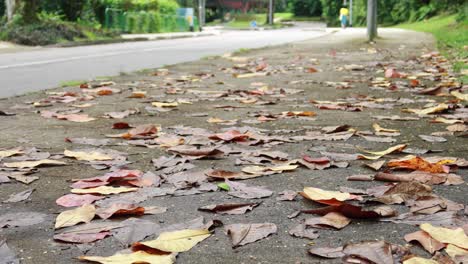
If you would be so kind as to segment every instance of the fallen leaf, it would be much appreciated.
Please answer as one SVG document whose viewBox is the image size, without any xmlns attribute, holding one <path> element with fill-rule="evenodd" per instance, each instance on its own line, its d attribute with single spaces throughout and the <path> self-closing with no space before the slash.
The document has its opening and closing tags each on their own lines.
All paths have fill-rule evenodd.
<svg viewBox="0 0 468 264">
<path fill-rule="evenodd" d="M 309 187 L 305 187 L 302 192 L 300 192 L 301 195 L 306 198 L 314 201 L 320 203 L 332 205 L 337 205 L 341 204 L 341 202 L 348 200 L 353 199 L 352 195 L 348 193 L 345 193 L 337 191 L 328 191 L 317 188 Z"/>
<path fill-rule="evenodd" d="M 87 152 L 83 151 L 75 151 L 65 150 L 64 153 L 65 156 L 74 158 L 78 160 L 92 161 L 99 160 L 97 161 L 113 160 L 113 157 L 110 156 L 96 151 Z"/>
<path fill-rule="evenodd" d="M 29 197 L 35 189 L 30 189 L 14 194 L 10 195 L 8 199 L 3 202 L 5 203 L 13 203 L 23 201 L 29 198 Z"/>
<path fill-rule="evenodd" d="M 294 237 L 302 238 L 315 239 L 319 237 L 318 230 L 311 228 L 306 228 L 308 227 L 304 224 L 299 224 L 287 232 L 292 236 L 296 236 Z"/>
<path fill-rule="evenodd" d="M 445 142 L 448 140 L 442 137 L 433 136 L 427 135 L 419 135 L 419 137 L 425 141 L 433 143 L 436 142 Z"/>
<path fill-rule="evenodd" d="M 88 122 L 96 120 L 95 118 L 90 117 L 86 114 L 61 114 L 55 113 L 54 117 L 55 117 L 60 120 L 67 120 L 73 122 L 77 122 L 81 123 L 84 122 Z"/>
<path fill-rule="evenodd" d="M 169 254 L 171 255 L 158 255 L 147 253 L 143 251 L 137 251 L 129 254 L 124 254 L 118 253 L 114 255 L 108 257 L 90 256 L 80 256 L 79 259 L 84 260 L 96 262 L 104 264 L 122 264 L 145 263 L 170 264 L 175 263 L 175 255 Z"/>
<path fill-rule="evenodd" d="M 387 163 L 388 168 L 400 169 L 404 169 L 415 170 L 434 173 L 446 173 L 450 172 L 448 167 L 443 165 L 443 163 L 438 163 L 434 164 L 427 161 L 420 157 L 414 157 L 414 156 L 407 159 L 399 160 L 392 160 Z"/>
<path fill-rule="evenodd" d="M 321 208 L 317 209 L 307 210 L 303 210 L 300 212 L 310 214 L 325 215 L 331 212 L 337 212 L 349 218 L 356 219 L 373 219 L 383 217 L 387 217 L 396 215 L 398 213 L 390 207 L 386 206 L 378 207 L 372 210 L 366 211 L 361 207 L 345 203 L 344 203 L 340 205 L 334 205 Z"/>
<path fill-rule="evenodd" d="M 363 150 L 365 149 L 359 149 L 362 151 L 373 155 L 375 156 L 371 156 L 359 155 L 358 158 L 363 159 L 375 160 L 380 158 L 386 155 L 396 152 L 400 152 L 408 145 L 404 144 L 402 144 L 394 146 L 382 151 L 376 151 L 378 152 Z"/>
<path fill-rule="evenodd" d="M 454 245 L 461 248 L 468 249 L 468 237 L 462 228 L 452 229 L 441 227 L 436 227 L 429 223 L 424 223 L 420 225 L 421 229 L 426 232 L 434 239 L 440 242 Z"/>
<path fill-rule="evenodd" d="M 275 224 L 269 223 L 256 223 L 252 224 L 235 224 L 227 225 L 225 228 L 227 234 L 230 235 L 233 246 L 234 247 L 245 245 L 259 240 L 268 237 L 268 236 L 277 232 L 277 228 Z"/>
<path fill-rule="evenodd" d="M 417 231 L 412 233 L 404 235 L 404 237 L 405 241 L 409 242 L 414 241 L 418 241 L 424 248 L 426 250 L 431 254 L 433 254 L 437 251 L 442 250 L 440 249 L 445 248 L 445 244 L 441 243 L 438 241 L 430 237 L 429 234 L 423 231 Z"/>
<path fill-rule="evenodd" d="M 244 141 L 249 138 L 249 135 L 241 133 L 237 130 L 229 130 L 223 133 L 220 133 L 212 135 L 209 136 L 210 139 L 215 140 L 221 140 L 226 142 L 237 141 Z"/>
<path fill-rule="evenodd" d="M 19 264 L 20 262 L 20 260 L 16 255 L 8 246 L 5 239 L 1 237 L 0 238 L 0 255 L 1 263 L 8 264 Z"/>
<path fill-rule="evenodd" d="M 107 219 L 114 215 L 118 216 L 123 215 L 143 215 L 145 212 L 145 208 L 133 204 L 125 203 L 115 203 L 108 206 L 110 207 L 102 208 L 102 207 L 97 209 L 96 211 L 96 215 L 97 215 L 102 219 Z"/>
<path fill-rule="evenodd" d="M 450 94 L 456 97 L 456 98 L 464 101 L 468 101 L 468 94 L 463 94 L 456 90 L 451 92 L 450 93 Z"/>
<path fill-rule="evenodd" d="M 415 113 L 420 116 L 422 116 L 437 113 L 447 110 L 450 107 L 446 104 L 442 103 L 437 105 L 436 106 L 423 109 L 406 109 L 405 111 L 413 113 Z"/>
<path fill-rule="evenodd" d="M 83 205 L 81 207 L 63 212 L 58 215 L 56 219 L 55 225 L 55 229 L 71 226 L 75 225 L 81 222 L 89 223 L 94 217 L 96 212 L 95 206 L 91 205 Z"/>
<path fill-rule="evenodd" d="M 152 106 L 161 108 L 170 107 L 176 107 L 180 104 L 177 102 L 168 103 L 164 102 L 151 102 Z"/>
<path fill-rule="evenodd" d="M 224 152 L 223 152 L 215 147 L 203 148 L 198 148 L 190 146 L 185 145 L 181 145 L 173 147 L 172 147 L 167 150 L 175 154 L 178 154 L 187 158 L 193 159 L 210 158 L 216 158 L 220 157 L 224 155 Z"/>
<path fill-rule="evenodd" d="M 132 128 L 128 123 L 124 122 L 118 122 L 116 123 L 115 123 L 112 125 L 112 129 L 127 129 Z"/>
<path fill-rule="evenodd" d="M 71 192 L 77 194 L 103 194 L 105 195 L 114 194 L 137 191 L 138 189 L 139 188 L 123 187 L 116 187 L 104 186 L 100 186 L 95 188 L 81 189 L 72 189 Z"/>
<path fill-rule="evenodd" d="M 306 219 L 305 224 L 307 226 L 316 227 L 314 228 L 332 227 L 336 229 L 341 229 L 347 226 L 351 221 L 351 220 L 340 213 L 336 212 L 331 212 L 321 217 L 313 218 Z"/>
<path fill-rule="evenodd" d="M 142 240 L 149 236 L 159 233 L 161 229 L 159 225 L 151 221 L 135 218 L 130 218 L 121 222 L 122 227 L 119 228 L 113 231 L 113 235 L 121 244 L 126 246 Z"/>
<path fill-rule="evenodd" d="M 10 162 L 5 162 L 3 165 L 8 168 L 32 168 L 40 166 L 57 166 L 66 165 L 66 163 L 64 162 L 59 161 L 55 160 L 46 159 L 42 160 L 32 161 Z"/>
<path fill-rule="evenodd" d="M 20 154 L 24 154 L 24 150 L 21 148 L 15 148 L 11 149 L 5 150 L 0 150 L 0 160 L 4 158 L 14 156 Z"/>
<path fill-rule="evenodd" d="M 228 180 L 224 181 L 229 185 L 230 189 L 228 192 L 229 195 L 240 198 L 249 199 L 254 199 L 263 198 L 271 196 L 274 193 L 266 188 L 254 186 L 250 186 L 246 184 L 237 182 L 233 182 Z"/>
<path fill-rule="evenodd" d="M 286 190 L 279 193 L 278 192 L 278 197 L 275 199 L 278 201 L 291 201 L 295 200 L 296 197 L 298 193 L 295 191 L 290 190 Z"/>
<path fill-rule="evenodd" d="M 252 209 L 260 204 L 258 203 L 239 203 L 237 204 L 220 204 L 216 205 L 216 204 L 204 206 L 199 208 L 198 210 L 203 211 L 207 211 L 215 213 L 233 215 L 244 214 L 248 211 L 254 210 Z"/>
<path fill-rule="evenodd" d="M 68 194 L 61 197 L 56 200 L 56 204 L 61 206 L 68 207 L 72 207 L 81 206 L 87 204 L 91 204 L 96 201 L 104 198 L 106 197 L 87 194 L 82 195 L 72 194 Z"/>
<path fill-rule="evenodd" d="M 353 244 L 348 244 L 342 248 L 345 255 L 351 255 L 359 258 L 365 260 L 371 261 L 372 263 L 387 264 L 394 264 L 394 259 L 392 253 L 391 244 L 384 241 L 374 241 L 370 242 L 364 242 Z"/>
<path fill-rule="evenodd" d="M 430 259 L 426 259 L 421 257 L 412 257 L 408 259 L 403 261 L 403 264 L 441 264 L 438 262 Z"/>
<path fill-rule="evenodd" d="M 343 247 L 332 248 L 328 247 L 323 247 L 319 248 L 313 248 L 308 251 L 309 253 L 313 255 L 318 256 L 325 258 L 340 258 L 345 256 L 345 254 L 343 252 Z"/>
<path fill-rule="evenodd" d="M 0 216 L 0 228 L 9 227 L 15 227 L 28 226 L 37 224 L 41 223 L 46 220 L 46 215 L 41 213 L 33 212 L 21 212 L 17 213 L 8 213 L 1 215 Z"/>
<path fill-rule="evenodd" d="M 157 239 L 149 241 L 135 243 L 133 246 L 134 249 L 143 246 L 159 250 L 165 252 L 184 252 L 189 250 L 197 244 L 212 235 L 207 229 L 185 229 L 183 230 L 168 232 L 161 233 Z"/>
<path fill-rule="evenodd" d="M 386 162 L 385 160 L 380 160 L 382 161 L 377 161 L 372 163 L 368 163 L 364 165 L 366 166 L 373 169 L 373 170 L 377 171 L 381 169 L 382 167 Z"/>
<path fill-rule="evenodd" d="M 449 256 L 453 259 L 456 259 L 457 256 L 468 256 L 468 250 L 460 248 L 460 247 L 455 246 L 451 244 L 448 244 L 445 250 Z"/>
<path fill-rule="evenodd" d="M 86 233 L 82 234 L 68 233 L 57 234 L 53 236 L 54 239 L 70 243 L 91 243 L 96 241 L 101 240 L 111 235 L 111 232 L 107 231 L 102 231 L 104 232 L 92 233 Z"/>
</svg>

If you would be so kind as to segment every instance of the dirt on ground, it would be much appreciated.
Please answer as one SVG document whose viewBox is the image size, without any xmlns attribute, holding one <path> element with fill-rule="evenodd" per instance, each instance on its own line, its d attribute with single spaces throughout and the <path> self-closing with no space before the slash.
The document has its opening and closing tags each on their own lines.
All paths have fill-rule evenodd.
<svg viewBox="0 0 468 264">
<path fill-rule="evenodd" d="M 130 217 L 151 221 L 162 228 L 189 221 L 201 216 L 207 221 L 217 219 L 225 226 L 233 224 L 273 223 L 278 230 L 264 239 L 234 248 L 223 227 L 216 227 L 211 236 L 188 251 L 178 253 L 176 263 L 341 263 L 343 255 L 338 258 L 321 258 L 307 253 L 311 248 L 334 247 L 365 241 L 382 241 L 403 246 L 410 246 L 403 236 L 421 229 L 415 225 L 385 221 L 399 216 L 364 219 L 350 217 L 351 223 L 342 229 L 306 227 L 320 236 L 314 239 L 302 238 L 290 235 L 290 231 L 307 219 L 320 216 L 302 213 L 294 218 L 287 217 L 299 210 L 307 210 L 346 203 L 342 201 L 317 202 L 299 195 L 291 201 L 278 201 L 279 194 L 284 191 L 301 192 L 306 187 L 349 193 L 362 198 L 347 202 L 368 209 L 383 205 L 368 190 L 375 187 L 390 188 L 399 182 L 365 181 L 349 181 L 346 177 L 362 174 L 374 175 L 379 172 L 399 174 L 411 171 L 393 171 L 387 161 L 411 155 L 419 156 L 455 175 L 458 182 L 452 184 L 419 184 L 431 189 L 431 195 L 447 199 L 459 205 L 456 210 L 446 206 L 425 215 L 458 211 L 457 223 L 467 223 L 465 216 L 467 185 L 466 159 L 468 152 L 464 123 L 467 119 L 466 102 L 449 93 L 459 86 L 451 76 L 450 64 L 436 53 L 433 38 L 423 33 L 386 31 L 376 43 L 370 44 L 360 37 L 338 32 L 319 39 L 204 59 L 199 61 L 170 66 L 165 70 L 158 69 L 122 75 L 109 80 L 94 81 L 80 87 L 66 87 L 0 100 L 1 151 L 21 147 L 18 153 L 0 158 L 0 176 L 9 177 L 9 182 L 0 183 L 0 201 L 6 201 L 11 195 L 34 188 L 28 199 L 0 204 L 0 219 L 8 213 L 37 212 L 45 215 L 41 223 L 17 227 L 0 222 L 0 235 L 22 263 L 80 263 L 79 256 L 109 256 L 130 247 L 118 241 L 110 229 L 110 236 L 92 243 L 66 243 L 53 238 L 63 230 L 53 228 L 58 214 L 70 209 L 55 204 L 58 198 L 71 192 L 70 186 L 75 180 L 99 176 L 124 168 L 154 173 L 161 182 L 144 189 L 163 190 L 168 194 L 138 201 L 138 207 L 156 206 L 168 208 L 166 212 L 140 216 L 115 216 L 105 221 L 118 224 Z M 239 172 L 249 166 L 261 166 L 263 176 L 233 182 L 263 187 L 274 192 L 270 197 L 249 199 L 236 197 L 221 189 L 213 178 L 193 180 L 211 169 Z M 195 166 L 186 171 L 187 179 L 179 181 L 171 172 L 165 173 L 155 167 L 151 160 L 174 155 L 179 146 L 190 148 L 218 148 L 225 155 L 184 161 Z M 129 162 L 115 161 L 113 167 L 64 156 L 64 150 L 104 151 L 117 150 Z M 155 124 L 158 130 L 156 139 L 127 139 L 106 137 L 128 131 L 112 129 L 116 122 L 124 122 L 132 126 Z M 239 215 L 219 214 L 197 210 L 209 204 L 246 203 L 261 203 L 251 211 Z M 12 162 L 44 159 L 66 162 L 65 166 L 42 166 L 33 171 L 27 168 L 13 170 L 6 165 Z M 406 145 L 396 151 L 372 160 L 339 157 L 336 153 L 366 154 L 363 150 L 382 151 L 399 144 Z M 420 197 L 414 191 L 403 195 L 403 201 L 387 204 L 401 215 L 410 211 L 410 204 Z M 232 140 L 221 140 L 208 136 L 235 129 L 242 135 Z M 100 146 L 72 143 L 77 138 L 110 139 Z M 276 171 L 264 169 L 286 164 L 297 159 L 308 165 Z M 447 107 L 422 116 L 404 109 L 426 109 L 444 103 Z M 17 181 L 12 176 L 23 172 L 39 178 L 28 184 Z M 432 256 L 415 242 L 409 249 L 414 254 L 428 259 Z M 364 165 L 382 160 L 386 162 L 378 172 Z M 105 117 L 108 112 L 126 112 L 129 116 L 119 119 Z M 83 113 L 95 119 L 86 123 L 59 119 L 76 117 L 83 122 Z M 410 117 L 415 120 L 379 120 L 378 116 Z M 399 132 L 384 131 L 380 134 L 374 130 L 373 123 Z M 457 121 L 452 124 L 430 122 L 438 117 Z M 272 157 L 271 150 L 288 156 L 283 159 Z M 154 232 L 142 241 L 155 239 L 159 233 Z M 438 86 L 442 88 L 428 94 L 425 89 Z M 305 155 L 323 160 L 307 162 Z M 154 134 L 147 132 L 145 138 L 154 138 Z M 113 194 L 105 197 L 118 197 L 126 194 Z M 253 155 L 260 150 L 267 154 Z M 458 125 L 450 131 L 447 126 Z M 100 221 L 97 216 L 91 223 Z"/>
</svg>

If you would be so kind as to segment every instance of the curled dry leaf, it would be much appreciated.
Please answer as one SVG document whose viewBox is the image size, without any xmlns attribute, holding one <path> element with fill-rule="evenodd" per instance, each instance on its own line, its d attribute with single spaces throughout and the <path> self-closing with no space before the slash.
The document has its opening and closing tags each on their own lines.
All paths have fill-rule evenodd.
<svg viewBox="0 0 468 264">
<path fill-rule="evenodd" d="M 343 249 L 343 253 L 346 255 L 351 255 L 360 259 L 371 261 L 372 263 L 387 264 L 394 264 L 394 259 L 392 253 L 392 245 L 384 241 L 373 241 L 371 242 L 363 242 L 355 244 L 347 244 Z"/>
<path fill-rule="evenodd" d="M 0 159 L 17 155 L 25 153 L 23 149 L 24 148 L 19 147 L 17 148 L 16 148 L 5 150 L 0 150 Z"/>
<path fill-rule="evenodd" d="M 403 261 L 403 264 L 440 264 L 440 263 L 434 260 L 415 256 L 416 257 L 412 257 Z"/>
<path fill-rule="evenodd" d="M 227 234 L 230 235 L 233 246 L 234 247 L 245 245 L 265 238 L 272 234 L 274 234 L 277 232 L 277 228 L 275 224 L 269 223 L 256 223 L 252 224 L 235 224 L 227 225 L 225 228 Z"/>
<path fill-rule="evenodd" d="M 437 113 L 444 111 L 448 109 L 449 109 L 449 105 L 445 104 L 446 103 L 442 103 L 435 106 L 423 109 L 406 109 L 406 112 L 409 112 L 414 113 L 420 116 L 422 116 Z"/>
<path fill-rule="evenodd" d="M 229 130 L 223 133 L 220 133 L 212 135 L 209 136 L 209 139 L 216 140 L 221 140 L 226 142 L 237 141 L 246 141 L 249 137 L 249 135 L 247 134 L 242 133 L 237 130 Z"/>
<path fill-rule="evenodd" d="M 168 232 L 161 233 L 157 239 L 149 241 L 142 242 L 138 242 L 133 245 L 133 250 L 148 247 L 146 248 L 156 249 L 165 252 L 184 252 L 189 250 L 197 244 L 212 235 L 208 229 L 185 229 L 183 230 Z"/>
<path fill-rule="evenodd" d="M 224 152 L 214 147 L 204 148 L 198 148 L 190 146 L 184 145 L 180 145 L 178 146 L 172 147 L 168 149 L 169 152 L 180 155 L 184 157 L 192 159 L 211 158 L 218 158 L 223 156 Z"/>
<path fill-rule="evenodd" d="M 404 239 L 408 242 L 414 241 L 418 241 L 424 248 L 426 250 L 431 254 L 434 254 L 435 252 L 445 248 L 446 245 L 434 239 L 427 233 L 423 231 L 417 231 L 412 233 L 404 235 Z"/>
<path fill-rule="evenodd" d="M 66 207 L 70 207 L 81 206 L 87 204 L 91 204 L 96 201 L 104 198 L 106 197 L 87 194 L 82 195 L 72 194 L 68 194 L 61 197 L 56 200 L 56 204 L 62 206 Z"/>
<path fill-rule="evenodd" d="M 317 209 L 303 210 L 300 212 L 310 214 L 325 215 L 331 212 L 336 212 L 340 213 L 344 216 L 354 219 L 372 219 L 377 218 L 394 216 L 398 213 L 393 208 L 386 206 L 377 207 L 372 210 L 366 211 L 361 207 L 345 203 L 334 206 L 330 206 Z"/>
<path fill-rule="evenodd" d="M 343 201 L 349 200 L 355 198 L 351 194 L 338 191 L 328 191 L 317 188 L 309 187 L 305 187 L 302 192 L 300 192 L 301 195 L 306 198 L 314 201 L 320 203 L 331 205 L 338 205 L 342 204 Z"/>
<path fill-rule="evenodd" d="M 102 219 L 107 219 L 111 217 L 111 216 L 130 215 L 143 215 L 145 212 L 145 208 L 133 204 L 123 203 L 115 203 L 106 208 L 98 208 L 96 211 L 96 215 L 97 215 Z"/>
<path fill-rule="evenodd" d="M 417 157 L 412 156 L 412 157 L 406 159 L 398 160 L 392 160 L 387 163 L 387 166 L 391 168 L 398 169 L 404 169 L 415 170 L 434 173 L 448 173 L 450 168 L 444 165 L 445 161 L 442 161 L 434 164 L 427 161 L 420 157 L 415 156 Z"/>
<path fill-rule="evenodd" d="M 148 139 L 155 138 L 157 135 L 158 128 L 154 125 L 150 124 L 145 124 L 147 125 L 142 125 L 136 126 L 136 127 L 129 130 L 128 132 L 120 134 L 114 135 L 105 135 L 108 137 L 117 138 L 121 138 L 130 140 L 135 139 Z"/>
<path fill-rule="evenodd" d="M 309 226 L 317 228 L 324 228 L 331 227 L 337 229 L 341 229 L 347 226 L 351 221 L 350 219 L 340 213 L 336 212 L 331 212 L 321 217 L 312 218 L 306 219 L 305 224 L 307 226 Z"/>
<path fill-rule="evenodd" d="M 118 253 L 114 255 L 108 257 L 92 256 L 80 256 L 79 259 L 84 260 L 106 264 L 110 264 L 139 263 L 150 263 L 167 264 L 171 264 L 175 262 L 175 255 L 171 254 L 167 255 L 158 255 L 147 253 L 143 251 L 138 251 L 128 254 L 124 254 Z"/>
<path fill-rule="evenodd" d="M 359 155 L 358 158 L 362 159 L 375 160 L 380 158 L 386 155 L 396 152 L 400 152 L 408 145 L 404 144 L 400 144 L 389 148 L 385 150 L 381 151 L 373 152 L 375 151 L 369 151 L 361 149 L 360 150 L 367 153 L 374 155 L 374 156 Z"/>
<path fill-rule="evenodd" d="M 82 222 L 88 223 L 94 218 L 96 211 L 95 207 L 92 205 L 84 205 L 80 207 L 72 210 L 65 211 L 59 214 L 56 219 L 55 225 L 55 229 L 61 228 L 69 226 L 72 226 Z"/>
<path fill-rule="evenodd" d="M 216 204 L 204 206 L 199 208 L 198 210 L 203 211 L 207 211 L 215 213 L 224 214 L 235 215 L 244 214 L 248 211 L 254 210 L 252 209 L 260 204 L 258 203 L 238 203 L 236 204 L 220 204 L 216 205 Z"/>
</svg>

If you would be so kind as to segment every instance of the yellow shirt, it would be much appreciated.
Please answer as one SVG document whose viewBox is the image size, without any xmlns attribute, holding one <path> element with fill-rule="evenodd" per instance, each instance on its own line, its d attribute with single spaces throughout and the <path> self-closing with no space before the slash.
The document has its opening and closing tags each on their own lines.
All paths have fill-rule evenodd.
<svg viewBox="0 0 468 264">
<path fill-rule="evenodd" d="M 346 8 L 341 8 L 340 11 L 340 16 L 343 15 L 347 16 L 349 14 L 349 10 Z"/>
</svg>

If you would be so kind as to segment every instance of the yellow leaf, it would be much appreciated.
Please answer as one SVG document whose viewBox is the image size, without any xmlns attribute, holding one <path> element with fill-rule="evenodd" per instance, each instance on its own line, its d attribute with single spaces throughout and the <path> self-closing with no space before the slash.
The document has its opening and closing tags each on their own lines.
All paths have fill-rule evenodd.
<svg viewBox="0 0 468 264">
<path fill-rule="evenodd" d="M 458 119 L 448 119 L 440 117 L 437 117 L 437 118 L 431 121 L 431 122 L 436 123 L 453 124 L 459 123 L 463 123 L 463 121 Z"/>
<path fill-rule="evenodd" d="M 247 166 L 242 169 L 243 172 L 250 174 L 257 174 L 265 172 L 267 169 L 266 167 L 260 166 Z"/>
<path fill-rule="evenodd" d="M 438 241 L 443 243 L 452 244 L 458 247 L 468 249 L 468 237 L 462 228 L 452 229 L 445 228 L 441 227 L 435 227 L 428 223 L 420 224 L 421 229 L 426 232 L 434 239 Z"/>
<path fill-rule="evenodd" d="M 445 250 L 447 253 L 451 258 L 455 258 L 457 256 L 464 256 L 468 255 L 468 250 L 463 249 L 458 247 L 451 244 L 448 244 Z"/>
<path fill-rule="evenodd" d="M 378 152 L 369 151 L 359 148 L 358 149 L 363 152 L 364 152 L 371 154 L 376 156 L 371 156 L 359 155 L 358 157 L 362 159 L 375 160 L 380 158 L 388 154 L 395 152 L 399 152 L 403 150 L 408 145 L 404 144 L 400 144 L 389 148 L 383 151 L 376 151 Z"/>
<path fill-rule="evenodd" d="M 102 194 L 106 195 L 111 194 L 115 194 L 127 192 L 130 192 L 138 190 L 138 188 L 130 187 L 118 187 L 104 186 L 100 186 L 95 188 L 81 189 L 72 189 L 71 192 L 77 194 Z"/>
<path fill-rule="evenodd" d="M 376 132 L 385 132 L 392 133 L 399 132 L 399 130 L 393 129 L 389 129 L 381 127 L 379 124 L 375 123 L 374 122 L 373 127 Z"/>
<path fill-rule="evenodd" d="M 275 171 L 290 171 L 294 170 L 299 166 L 297 165 L 280 165 L 282 166 L 269 167 L 268 170 Z"/>
<path fill-rule="evenodd" d="M 12 162 L 2 164 L 6 167 L 11 168 L 31 168 L 36 167 L 42 165 L 66 165 L 66 163 L 64 162 L 54 160 L 46 159 L 42 159 L 44 160 L 32 161 Z"/>
<path fill-rule="evenodd" d="M 439 264 L 438 262 L 431 259 L 427 259 L 419 257 L 413 257 L 407 260 L 403 261 L 403 264 Z"/>
<path fill-rule="evenodd" d="M 162 102 L 152 102 L 152 104 L 154 107 L 158 107 L 162 108 L 167 107 L 176 107 L 180 104 L 177 102 L 168 103 Z"/>
<path fill-rule="evenodd" d="M 155 255 L 147 253 L 143 251 L 139 251 L 128 254 L 120 254 L 118 253 L 112 256 L 107 257 L 93 256 L 80 256 L 79 259 L 81 260 L 85 260 L 89 261 L 98 262 L 102 264 L 130 264 L 137 263 L 160 264 L 171 264 L 175 262 L 175 257 L 173 254 L 165 255 Z"/>
<path fill-rule="evenodd" d="M 93 161 L 98 161 L 111 160 L 114 159 L 110 156 L 99 152 L 93 151 L 92 152 L 76 151 L 64 150 L 64 155 L 68 157 L 72 157 L 78 160 Z"/>
<path fill-rule="evenodd" d="M 448 109 L 449 106 L 446 104 L 442 103 L 437 105 L 436 106 L 423 109 L 408 109 L 405 111 L 415 113 L 422 116 L 422 115 L 426 115 L 443 111 L 447 109 Z"/>
<path fill-rule="evenodd" d="M 303 192 L 307 197 L 308 198 L 315 201 L 324 200 L 329 200 L 334 199 L 339 201 L 343 201 L 347 200 L 351 198 L 351 196 L 349 193 L 345 193 L 337 191 L 328 191 L 317 188 L 309 187 L 304 187 Z"/>
<path fill-rule="evenodd" d="M 210 236 L 211 234 L 208 230 L 204 229 L 193 230 L 191 229 L 186 229 L 184 230 L 161 233 L 159 237 L 155 240 L 143 242 L 139 243 L 146 246 L 166 252 L 184 252 L 189 250 L 197 244 Z"/>
<path fill-rule="evenodd" d="M 12 149 L 0 151 L 0 159 L 7 157 L 13 156 L 15 155 L 25 153 L 19 148 L 15 148 L 13 149 Z"/>
<path fill-rule="evenodd" d="M 461 100 L 466 101 L 468 101 L 468 94 L 463 94 L 458 91 L 452 91 L 450 94 Z"/>
<path fill-rule="evenodd" d="M 82 222 L 88 223 L 94 218 L 96 210 L 94 206 L 95 205 L 84 205 L 80 207 L 72 210 L 65 211 L 59 214 L 56 219 L 55 226 L 56 229 L 64 227 L 72 226 Z"/>
<path fill-rule="evenodd" d="M 266 76 L 267 74 L 267 72 L 254 72 L 254 73 L 238 74 L 234 74 L 234 77 L 237 78 L 248 78 L 253 77 Z"/>
</svg>

